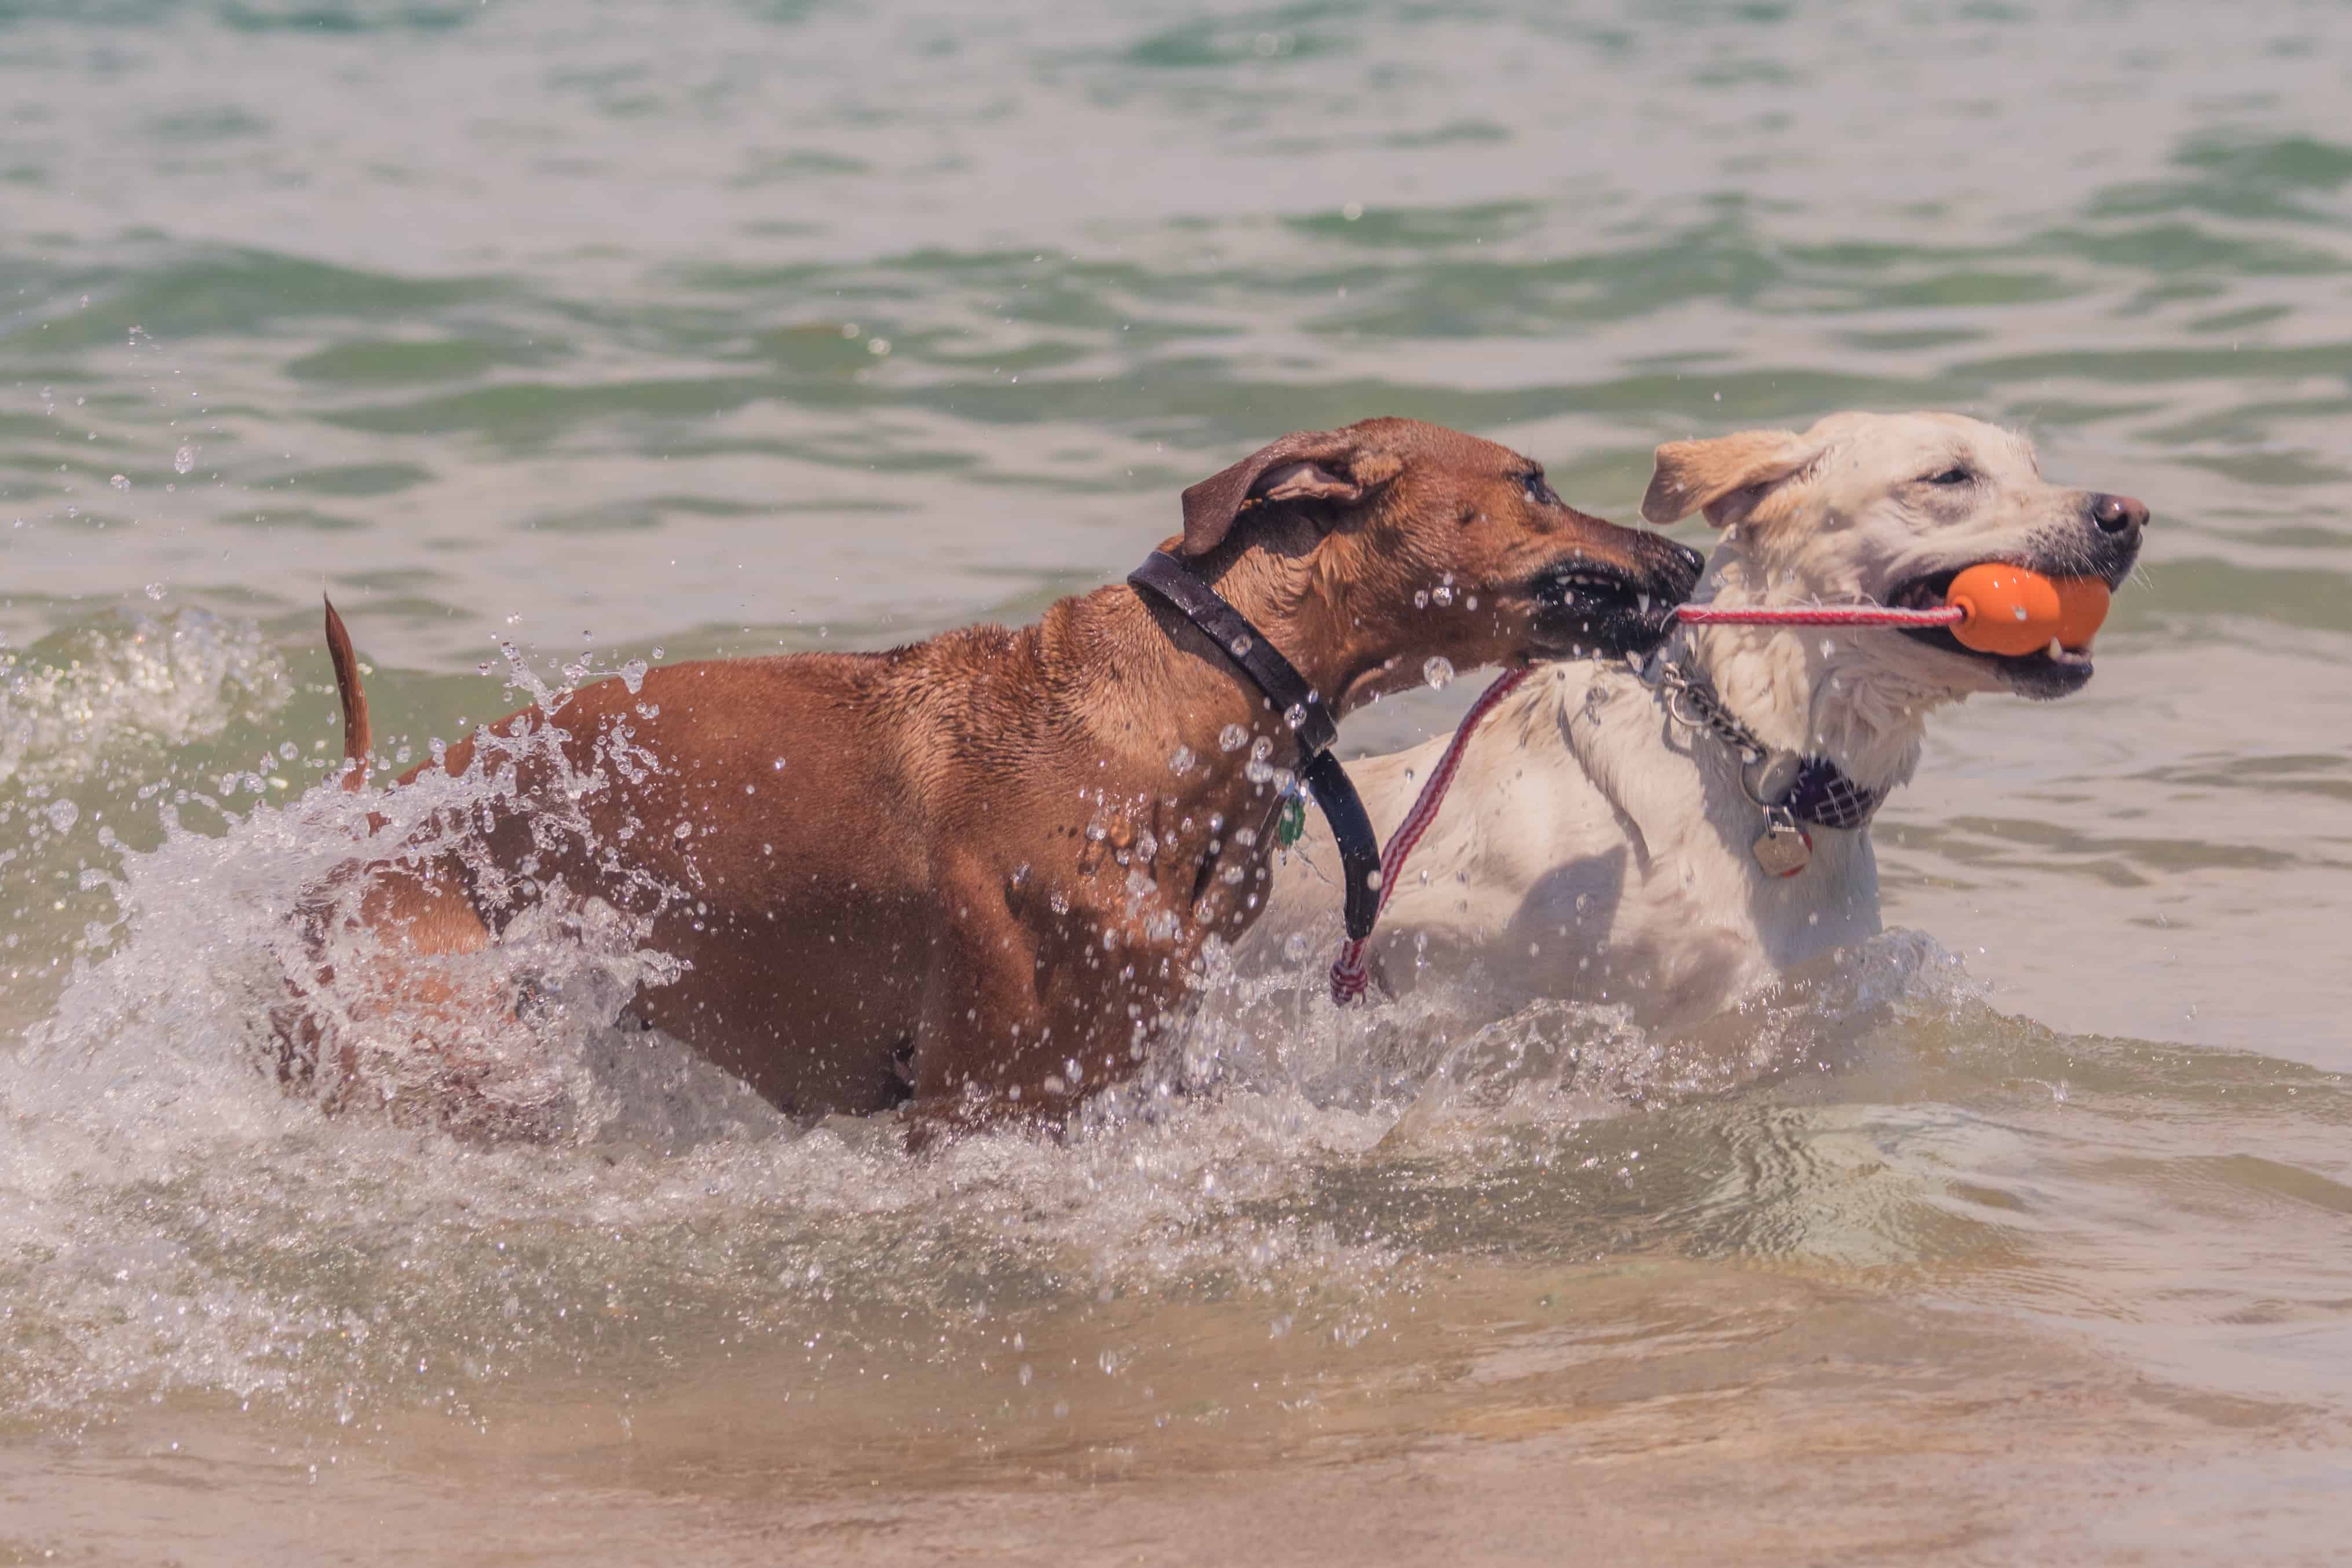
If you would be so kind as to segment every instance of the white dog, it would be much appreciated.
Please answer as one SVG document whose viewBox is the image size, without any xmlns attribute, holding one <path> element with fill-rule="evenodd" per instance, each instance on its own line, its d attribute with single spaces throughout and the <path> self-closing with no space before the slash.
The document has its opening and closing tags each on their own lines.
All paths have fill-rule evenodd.
<svg viewBox="0 0 2352 1568">
<path fill-rule="evenodd" d="M 1879 895 L 1869 817 L 1915 769 L 1928 714 L 1973 693 L 2007 691 L 2042 700 L 2076 691 L 2093 674 L 2088 644 L 2014 657 L 1971 653 L 1943 630 L 1683 628 L 1643 664 L 1564 663 L 1538 669 L 1477 731 L 1443 809 L 1391 897 L 1372 950 L 1391 982 L 1479 967 L 1503 997 L 1621 1002 L 1637 1021 L 1676 1030 L 1712 1015 L 1812 957 L 1879 930 Z M 2031 444 L 2013 434 L 1955 414 L 1842 413 L 1804 432 L 1759 431 L 1661 445 L 1642 513 L 1662 525 L 1700 510 L 1722 536 L 1694 598 L 1727 606 L 1864 603 L 1932 606 L 1958 570 L 1989 560 L 2119 585 L 2136 559 L 2148 511 L 2138 500 L 2044 482 Z M 1276 873 L 1265 915 L 1235 956 L 1243 971 L 1328 961 L 1338 941 L 1331 846 L 1312 832 Z M 1447 744 L 1444 739 L 1349 766 L 1385 842 Z"/>
</svg>

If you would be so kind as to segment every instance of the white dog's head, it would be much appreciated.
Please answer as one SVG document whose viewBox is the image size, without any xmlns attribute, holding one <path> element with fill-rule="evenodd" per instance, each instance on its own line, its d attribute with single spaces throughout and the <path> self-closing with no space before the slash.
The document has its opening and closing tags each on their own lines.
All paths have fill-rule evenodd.
<svg viewBox="0 0 2352 1568">
<path fill-rule="evenodd" d="M 2042 478 L 2032 445 L 2019 435 L 1962 415 L 1934 413 L 1884 414 L 1848 412 L 1827 416 L 1806 432 L 1760 431 L 1661 445 L 1643 512 L 1651 522 L 1670 522 L 1698 509 L 1727 536 L 1708 577 L 1722 602 L 1868 601 L 1916 606 L 1941 604 L 1944 590 L 1960 570 L 1984 561 L 2020 566 L 2053 577 L 2097 577 L 2118 588 L 2137 559 L 2148 509 L 2131 497 L 2053 485 Z M 2094 672 L 2088 644 L 2014 656 L 1973 653 L 1940 629 L 1874 639 L 1924 686 L 1969 691 L 2010 690 L 2048 699 L 2078 690 Z"/>
<path fill-rule="evenodd" d="M 2053 485 L 2042 478 L 2033 447 L 2021 436 L 1963 415 L 1936 413 L 1889 414 L 1848 412 L 1827 416 L 1805 432 L 1756 431 L 1662 445 L 1642 512 L 1652 523 L 1674 522 L 1696 509 L 1725 534 L 1696 597 L 1725 605 L 1863 601 L 1916 607 L 1937 605 L 1956 573 L 1983 561 L 2014 565 L 2055 577 L 2095 576 L 2117 588 L 2137 559 L 2148 509 L 2128 497 Z M 1717 628 L 1714 662 L 1756 705 L 1796 709 L 1800 744 L 1842 751 L 1880 779 L 1907 774 L 1924 710 L 1979 691 L 2011 691 L 2045 700 L 2077 691 L 2094 673 L 2089 644 L 2011 656 L 1969 651 L 1943 629 L 1794 633 L 1760 628 Z M 1841 703 L 1817 703 L 1822 693 L 1840 694 Z"/>
</svg>

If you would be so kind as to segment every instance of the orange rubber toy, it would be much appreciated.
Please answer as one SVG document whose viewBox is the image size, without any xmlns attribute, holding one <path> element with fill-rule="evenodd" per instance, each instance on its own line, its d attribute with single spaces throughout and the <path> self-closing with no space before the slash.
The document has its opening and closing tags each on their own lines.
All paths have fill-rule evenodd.
<svg viewBox="0 0 2352 1568">
<path fill-rule="evenodd" d="M 2018 568 L 1985 562 L 1959 572 L 1947 591 L 1946 602 L 1963 611 L 1965 618 L 1949 628 L 1954 638 L 1971 650 L 2006 655 L 2026 655 L 2046 648 L 2054 638 L 2064 648 L 2080 649 L 2088 645 L 2105 620 L 2111 601 L 2107 584 L 2096 578 L 2053 579 Z"/>
</svg>

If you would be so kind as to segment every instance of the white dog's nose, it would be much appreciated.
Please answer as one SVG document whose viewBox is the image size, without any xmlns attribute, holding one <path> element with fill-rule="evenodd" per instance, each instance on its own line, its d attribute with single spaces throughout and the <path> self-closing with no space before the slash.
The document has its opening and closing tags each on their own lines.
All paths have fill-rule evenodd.
<svg viewBox="0 0 2352 1568">
<path fill-rule="evenodd" d="M 2131 497 L 2108 494 L 2096 494 L 2091 498 L 2091 517 L 2103 531 L 2113 534 L 2125 533 L 2145 528 L 2150 517 L 2149 508 L 2142 502 Z"/>
</svg>

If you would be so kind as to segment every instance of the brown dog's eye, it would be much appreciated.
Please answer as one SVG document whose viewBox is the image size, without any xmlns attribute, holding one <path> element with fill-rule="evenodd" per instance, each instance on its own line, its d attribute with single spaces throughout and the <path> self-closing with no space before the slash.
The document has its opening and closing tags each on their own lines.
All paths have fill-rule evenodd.
<svg viewBox="0 0 2352 1568">
<path fill-rule="evenodd" d="M 1969 483 L 1974 476 L 1965 467 L 1956 466 L 1937 474 L 1927 476 L 1925 482 L 1938 486 L 1957 486 Z"/>
<path fill-rule="evenodd" d="M 1565 505 L 1549 486 L 1539 471 L 1523 476 L 1523 484 L 1529 499 L 1538 505 L 1556 507 Z"/>
</svg>

